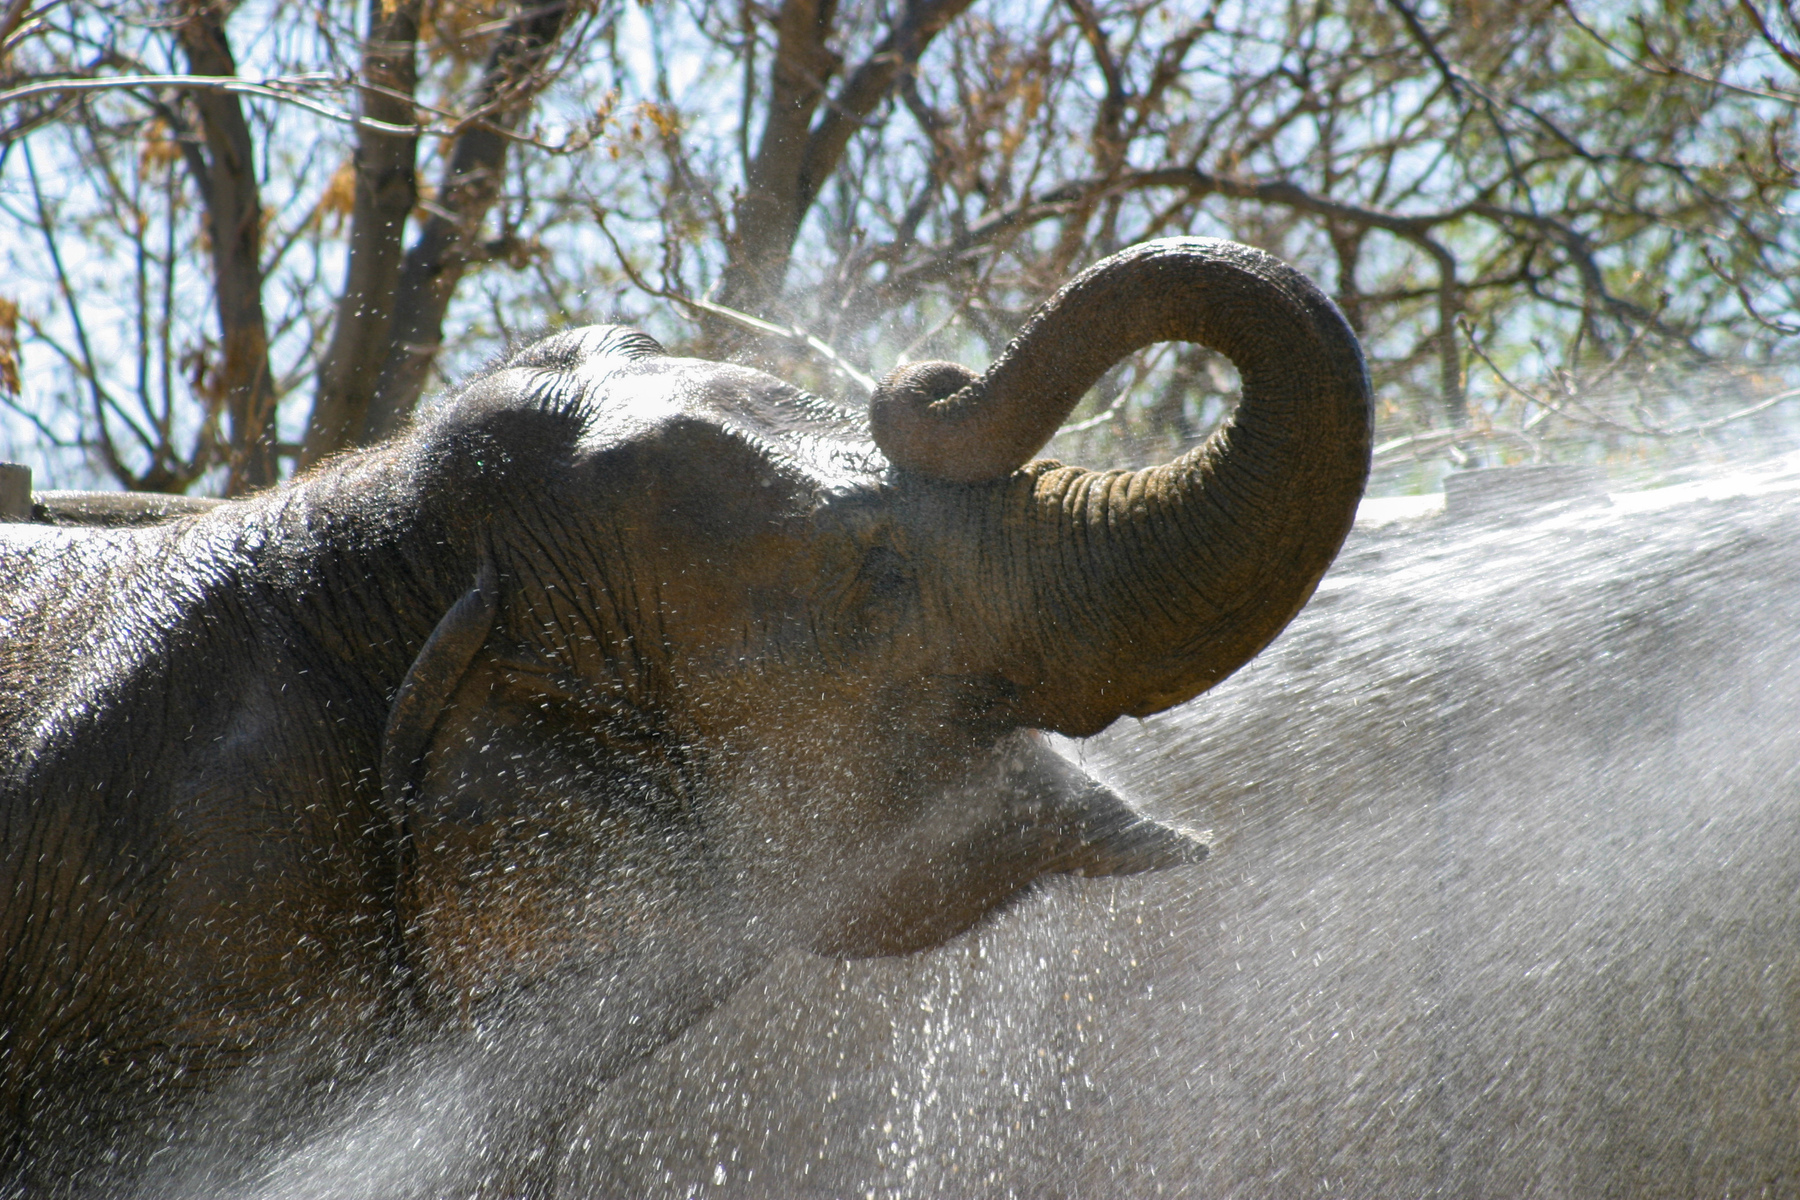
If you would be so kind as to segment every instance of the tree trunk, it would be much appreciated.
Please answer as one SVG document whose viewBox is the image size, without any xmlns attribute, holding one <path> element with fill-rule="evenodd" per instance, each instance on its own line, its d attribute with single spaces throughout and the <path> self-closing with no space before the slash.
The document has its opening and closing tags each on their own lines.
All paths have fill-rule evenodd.
<svg viewBox="0 0 1800 1200">
<path fill-rule="evenodd" d="M 355 192 L 345 286 L 338 305 L 331 341 L 322 364 L 301 462 L 303 467 L 355 443 L 365 428 L 379 373 L 388 352 L 401 269 L 405 223 L 417 200 L 416 165 L 418 138 L 361 127 L 355 157 Z M 420 0 L 369 0 L 369 34 L 364 53 L 361 113 L 366 117 L 392 124 L 411 124 L 416 118 L 410 99 L 416 87 L 416 50 Z"/>
<path fill-rule="evenodd" d="M 1087 737 L 1122 715 L 1147 716 L 1195 696 L 1249 661 L 1307 601 L 1352 524 L 1371 464 L 1372 393 L 1358 340 L 1332 302 L 1306 277 L 1258 249 L 1209 239 L 1175 238 L 1138 244 L 1090 268 L 1040 307 L 983 377 L 949 363 L 915 363 L 889 376 L 870 403 L 870 432 L 891 463 L 935 484 L 913 492 L 936 524 L 970 513 L 957 543 L 983 547 L 957 593 L 994 598 L 995 619 L 958 629 L 964 661 L 998 664 L 996 674 L 1010 685 L 1007 716 L 1019 724 Z M 1205 443 L 1171 462 L 1137 471 L 1091 471 L 1046 460 L 1028 463 L 1094 382 L 1134 349 L 1171 340 L 1210 346 L 1239 366 L 1243 396 L 1231 420 Z"/>
<path fill-rule="evenodd" d="M 224 355 L 220 380 L 225 395 L 229 437 L 227 493 L 237 495 L 277 481 L 276 405 L 262 301 L 261 236 L 261 201 L 254 168 L 252 139 L 237 96 L 228 92 L 196 90 L 189 96 L 200 116 L 206 149 L 205 174 L 196 180 L 205 202 L 214 273 L 214 289 Z M 176 31 L 194 75 L 235 76 L 237 68 L 224 31 L 224 11 L 206 3 L 184 5 Z"/>
<path fill-rule="evenodd" d="M 972 0 L 911 0 L 870 55 L 848 75 L 835 97 L 826 97 L 827 85 L 842 63 L 828 46 L 836 7 L 834 0 L 785 0 L 777 16 L 778 44 L 772 69 L 768 114 L 757 151 L 748 168 L 744 190 L 734 206 L 733 228 L 719 290 L 720 303 L 760 316 L 769 316 L 781 293 L 799 229 L 825 183 L 838 166 L 852 136 L 883 101 L 901 86 L 933 39 Z M 721 323 L 708 331 L 709 352 L 722 357 L 738 347 L 739 329 Z"/>
<path fill-rule="evenodd" d="M 465 269 L 481 255 L 476 241 L 486 215 L 502 191 L 509 139 L 507 135 L 526 115 L 536 94 L 549 82 L 543 66 L 574 8 L 564 1 L 526 7 L 496 45 L 486 66 L 477 104 L 486 119 L 469 125 L 457 138 L 446 172 L 418 238 L 400 266 L 385 358 L 357 440 L 365 444 L 391 435 L 402 427 L 418 401 L 441 343 L 444 314 Z"/>
<path fill-rule="evenodd" d="M 770 98 L 763 130 L 754 156 L 747 168 L 745 187 L 734 206 L 732 232 L 718 297 L 723 304 L 766 316 L 769 300 L 779 293 L 794 238 L 804 213 L 801 182 L 811 123 L 828 82 L 842 63 L 827 46 L 836 9 L 833 0 L 785 0 L 777 16 L 777 47 L 770 73 Z"/>
</svg>

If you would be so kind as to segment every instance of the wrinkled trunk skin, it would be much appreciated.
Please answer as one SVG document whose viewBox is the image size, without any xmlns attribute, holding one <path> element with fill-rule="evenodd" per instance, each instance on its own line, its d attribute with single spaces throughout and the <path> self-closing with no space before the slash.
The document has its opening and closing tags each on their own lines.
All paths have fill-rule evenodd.
<svg viewBox="0 0 1800 1200">
<path fill-rule="evenodd" d="M 1349 529 L 1370 466 L 1372 398 L 1359 344 L 1336 306 L 1306 278 L 1262 251 L 1212 239 L 1176 238 L 1137 245 L 1089 269 L 1044 304 L 979 380 L 953 364 L 917 364 L 894 371 L 872 398 L 870 418 L 874 440 L 907 477 L 933 480 L 918 503 L 969 515 L 947 544 L 979 546 L 974 575 L 953 591 L 1000 610 L 977 624 L 969 661 L 994 662 L 1017 698 L 1013 713 L 1020 723 L 1078 736 L 1096 732 L 1120 715 L 1145 716 L 1190 698 L 1230 674 L 1271 640 L 1307 600 Z M 1224 352 L 1241 370 L 1244 397 L 1230 422 L 1204 445 L 1168 464 L 1135 472 L 1090 472 L 1042 460 L 1014 470 L 1046 441 L 1087 389 L 1124 354 L 1163 341 L 1192 341 Z M 915 523 L 927 530 L 946 518 L 921 516 Z"/>
<path fill-rule="evenodd" d="M 1800 476 L 1775 495 L 1596 509 L 1510 525 L 1455 522 L 1357 530 L 1307 610 L 1251 666 L 1192 704 L 1087 742 L 1086 763 L 1150 811 L 1214 833 L 1206 869 L 1047 888 L 962 943 L 914 960 L 839 964 L 792 956 L 599 1100 L 570 1138 L 567 1195 L 1069 1196 L 1618 1197 L 1789 1196 L 1800 1173 L 1800 904 L 1800 568 Z"/>
</svg>

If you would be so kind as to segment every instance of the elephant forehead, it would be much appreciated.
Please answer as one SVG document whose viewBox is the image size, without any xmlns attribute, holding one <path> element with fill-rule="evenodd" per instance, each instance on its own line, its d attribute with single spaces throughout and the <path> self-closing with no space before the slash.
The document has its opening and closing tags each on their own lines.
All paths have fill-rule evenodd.
<svg viewBox="0 0 1800 1200">
<path fill-rule="evenodd" d="M 623 365 L 584 364 L 574 370 L 589 401 L 581 449 L 596 454 L 629 442 L 658 439 L 672 428 L 713 428 L 734 441 L 746 445 L 775 466 L 805 476 L 817 486 L 831 490 L 868 482 L 886 466 L 868 438 L 863 418 L 750 368 L 693 359 L 657 358 Z"/>
</svg>

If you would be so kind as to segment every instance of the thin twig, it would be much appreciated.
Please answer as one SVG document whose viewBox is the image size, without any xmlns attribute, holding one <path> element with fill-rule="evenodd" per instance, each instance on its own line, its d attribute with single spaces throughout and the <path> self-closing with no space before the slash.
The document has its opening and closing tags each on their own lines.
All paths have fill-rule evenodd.
<svg viewBox="0 0 1800 1200">
<path fill-rule="evenodd" d="M 1051 440 L 1064 435 L 1083 432 L 1100 426 L 1114 419 L 1123 409 L 1129 393 L 1129 389 L 1122 389 L 1118 396 L 1100 413 L 1092 417 L 1060 427 L 1051 436 Z"/>
<path fill-rule="evenodd" d="M 599 130 L 580 130 L 560 143 L 551 143 L 486 119 L 495 103 L 471 114 L 459 115 L 409 99 L 415 108 L 444 118 L 444 124 L 399 124 L 370 118 L 305 97 L 294 89 L 308 87 L 369 89 L 389 94 L 389 90 L 357 81 L 313 73 L 246 80 L 231 76 L 176 74 L 123 76 L 100 79 L 46 79 L 0 92 L 0 106 L 44 95 L 172 87 L 196 91 L 217 91 L 247 95 L 293 105 L 333 122 L 393 135 L 454 139 L 470 128 L 479 128 L 518 143 L 559 155 L 590 146 Z"/>
<path fill-rule="evenodd" d="M 1525 400 L 1573 422 L 1604 431 L 1630 436 L 1664 440 L 1702 435 L 1768 410 L 1786 401 L 1800 396 L 1800 387 L 1791 388 L 1716 418 L 1672 428 L 1655 427 L 1645 423 L 1628 425 L 1597 414 L 1583 405 L 1586 415 L 1571 413 L 1560 404 L 1535 393 L 1512 380 L 1490 358 L 1476 339 L 1473 330 L 1464 322 L 1464 331 L 1469 340 L 1471 350 L 1489 369 L 1504 386 Z M 1570 400 L 1579 404 L 1571 385 Z"/>
<path fill-rule="evenodd" d="M 51 446 L 58 449 L 68 449 L 79 448 L 82 444 L 79 440 L 71 441 L 58 434 L 30 407 L 4 392 L 0 392 L 0 404 L 35 427 L 42 438 Z"/>
<path fill-rule="evenodd" d="M 295 87 L 338 83 L 315 75 L 276 77 L 255 81 L 223 76 L 169 74 L 115 77 L 102 79 L 67 79 L 45 80 L 0 92 L 0 105 L 52 94 L 173 87 L 201 91 L 216 91 L 249 95 L 291 104 L 336 122 L 403 136 L 453 136 L 456 131 L 423 125 L 401 125 L 367 118 L 314 101 L 291 90 Z"/>
<path fill-rule="evenodd" d="M 1135 378 L 1129 383 L 1121 384 L 1117 393 L 1101 412 L 1091 417 L 1059 427 L 1051 436 L 1051 441 L 1063 435 L 1083 432 L 1100 426 L 1119 417 L 1136 385 L 1142 383 L 1143 378 L 1159 367 L 1163 358 L 1170 349 L 1172 343 L 1161 343 L 1152 349 L 1150 359 L 1140 372 L 1134 365 L 1133 371 Z"/>
<path fill-rule="evenodd" d="M 1471 352 L 1482 361 L 1502 384 L 1521 398 L 1576 423 L 1603 430 L 1637 436 L 1657 436 L 1656 434 L 1616 422 L 1588 410 L 1585 416 L 1570 413 L 1561 405 L 1535 393 L 1512 380 L 1491 358 L 1480 344 L 1471 325 L 1465 320 L 1463 324 L 1463 331 L 1469 342 Z M 1572 403 L 1580 403 L 1571 390 L 1570 399 Z"/>
<path fill-rule="evenodd" d="M 765 320 L 710 300 L 688 297 L 668 290 L 654 293 L 692 308 L 730 321 L 750 330 L 801 345 L 815 353 L 833 369 L 855 383 L 866 393 L 872 395 L 879 385 L 873 377 L 854 365 L 826 342 L 797 325 L 784 325 Z"/>
<path fill-rule="evenodd" d="M 1769 331 L 1782 336 L 1792 336 L 1800 333 L 1800 326 L 1765 317 L 1757 311 L 1746 287 L 1742 281 L 1730 275 L 1714 256 L 1709 248 L 1703 248 L 1703 255 L 1709 267 L 1717 278 L 1733 287 L 1746 313 L 1759 325 Z"/>
<path fill-rule="evenodd" d="M 4 66 L 4 59 L 14 40 L 13 36 L 21 27 L 32 6 L 32 0 L 11 0 L 0 12 L 0 66 Z"/>
<path fill-rule="evenodd" d="M 871 396 L 879 385 L 873 377 L 853 364 L 826 342 L 797 325 L 784 325 L 769 321 L 707 299 L 691 297 L 668 289 L 652 286 L 640 276 L 605 223 L 604 214 L 595 211 L 596 223 L 613 248 L 622 267 L 635 286 L 646 293 L 678 303 L 696 312 L 701 312 L 727 320 L 749 330 L 803 347 L 816 355 L 832 369 L 850 380 Z"/>
<path fill-rule="evenodd" d="M 1800 73 L 1800 51 L 1789 47 L 1779 40 L 1758 9 L 1750 0 L 1739 0 L 1739 7 L 1756 27 L 1762 40 L 1793 70 Z M 1788 12 L 1792 26 L 1792 8 Z"/>
<path fill-rule="evenodd" d="M 1632 66 L 1653 75 L 1674 76 L 1733 92 L 1750 98 L 1770 100 L 1789 105 L 1800 104 L 1800 93 L 1753 88 L 1697 73 L 1669 62 L 1656 52 L 1654 62 L 1645 62 L 1617 45 L 1583 20 L 1575 11 L 1571 0 L 1561 0 L 1561 5 L 1575 24 L 1608 51 Z"/>
<path fill-rule="evenodd" d="M 1727 424 L 1758 414 L 1786 401 L 1800 396 L 1800 386 L 1775 394 L 1760 401 L 1717 418 L 1690 426 L 1671 430 L 1661 431 L 1653 436 L 1668 437 L 1688 436 L 1696 434 L 1710 432 Z"/>
<path fill-rule="evenodd" d="M 30 146 L 26 144 L 24 151 L 28 176 L 38 217 L 38 223 L 75 331 L 80 352 L 78 369 L 88 382 L 103 451 L 114 474 L 123 482 L 129 482 L 131 473 L 119 457 L 106 420 L 106 413 L 109 409 L 117 415 L 145 448 L 154 454 L 154 443 L 117 403 L 100 381 L 83 317 L 60 252 L 49 209 L 46 204 Z M 33 331 L 55 349 L 56 344 L 33 325 Z"/>
<path fill-rule="evenodd" d="M 1501 429 L 1466 428 L 1462 429 L 1430 430 L 1393 439 L 1374 445 L 1372 452 L 1373 461 L 1379 462 L 1399 457 L 1408 450 L 1415 456 L 1468 442 L 1485 441 L 1502 441 L 1519 443 L 1532 451 L 1534 458 L 1540 454 L 1540 448 L 1536 440 L 1522 433 Z"/>
</svg>

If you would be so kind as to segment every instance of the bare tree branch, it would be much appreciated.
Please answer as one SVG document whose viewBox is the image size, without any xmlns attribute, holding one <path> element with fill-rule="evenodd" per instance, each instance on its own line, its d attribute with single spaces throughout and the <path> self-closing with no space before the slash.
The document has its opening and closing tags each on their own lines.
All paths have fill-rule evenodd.
<svg viewBox="0 0 1800 1200">
<path fill-rule="evenodd" d="M 272 484 L 277 479 L 275 389 L 270 367 L 262 295 L 262 206 L 251 134 L 235 94 L 210 88 L 191 93 L 206 143 L 204 186 L 214 274 L 214 291 L 223 351 L 222 375 L 230 433 L 227 492 L 233 495 Z M 183 0 L 175 32 L 196 74 L 217 78 L 235 73 L 235 66 L 220 12 L 202 0 Z"/>
<path fill-rule="evenodd" d="M 481 109 L 461 115 L 408 98 L 406 109 L 393 108 L 394 119 L 377 119 L 314 101 L 296 90 L 303 87 L 355 88 L 363 92 L 383 92 L 381 87 L 367 83 L 358 84 L 331 76 L 314 74 L 272 77 L 254 81 L 196 74 L 146 74 L 100 78 L 46 80 L 0 92 L 0 105 L 50 95 L 174 88 L 195 92 L 224 92 L 280 102 L 362 131 L 403 137 L 458 138 L 472 126 L 552 154 L 565 154 L 592 144 L 593 130 L 577 130 L 560 142 L 548 142 L 492 120 Z M 441 117 L 441 124 L 421 123 L 403 119 L 415 110 Z M 395 96 L 399 93 L 388 88 L 386 95 Z"/>
<path fill-rule="evenodd" d="M 1572 22 L 1605 49 L 1635 69 L 1651 74 L 1683 78 L 1752 98 L 1777 101 L 1786 104 L 1800 103 L 1800 93 L 1747 87 L 1714 77 L 1694 72 L 1660 55 L 1651 46 L 1652 58 L 1650 62 L 1641 59 L 1622 48 L 1583 19 L 1575 9 L 1571 0 L 1559 0 Z"/>
<path fill-rule="evenodd" d="M 596 224 L 611 245 L 621 267 L 641 291 L 681 304 L 692 312 L 730 322 L 758 335 L 784 341 L 815 357 L 834 373 L 852 382 L 867 396 L 873 394 L 878 387 L 876 379 L 823 340 L 797 325 L 784 325 L 762 319 L 708 299 L 692 297 L 669 289 L 654 287 L 643 280 L 606 224 L 603 213 L 595 212 Z"/>
<path fill-rule="evenodd" d="M 368 0 L 368 38 L 364 51 L 364 114 L 381 119 L 361 127 L 354 163 L 355 187 L 345 282 L 338 304 L 331 340 L 325 352 L 301 461 L 303 467 L 349 445 L 367 425 L 381 366 L 388 352 L 400 275 L 405 224 L 417 198 L 415 167 L 418 145 L 417 136 L 397 136 L 379 127 L 410 109 L 417 79 L 414 44 L 418 38 L 420 0 Z"/>
<path fill-rule="evenodd" d="M 123 90 L 131 91 L 176 88 L 191 92 L 214 92 L 252 96 L 295 106 L 335 122 L 391 134 L 453 136 L 450 132 L 436 130 L 429 126 L 378 121 L 314 101 L 294 89 L 307 86 L 341 86 L 339 81 L 317 76 L 272 77 L 256 81 L 202 74 L 125 75 L 91 79 L 65 79 L 47 80 L 0 91 L 0 105 L 19 102 L 45 95 Z"/>
<path fill-rule="evenodd" d="M 567 0 L 559 0 L 520 12 L 509 24 L 488 58 L 481 82 L 479 108 L 496 108 L 491 126 L 465 129 L 456 141 L 430 216 L 403 261 L 397 281 L 389 345 L 358 441 L 373 441 L 397 431 L 415 406 L 441 343 L 443 319 L 451 296 L 475 254 L 480 226 L 499 195 L 509 140 L 499 131 L 512 129 L 524 118 L 535 95 L 548 83 L 547 58 L 575 9 Z"/>
<path fill-rule="evenodd" d="M 765 311 L 784 282 L 799 226 L 816 200 L 824 181 L 836 170 L 852 135 L 912 70 L 935 36 L 970 4 L 971 0 L 910 0 L 868 58 L 852 71 L 815 126 L 811 120 L 825 98 L 827 82 L 840 66 L 837 57 L 827 46 L 835 10 L 835 0 L 785 0 L 777 18 L 779 38 L 771 75 L 771 98 L 762 137 L 735 210 L 728 262 L 721 276 L 720 302 L 740 310 Z"/>
</svg>

